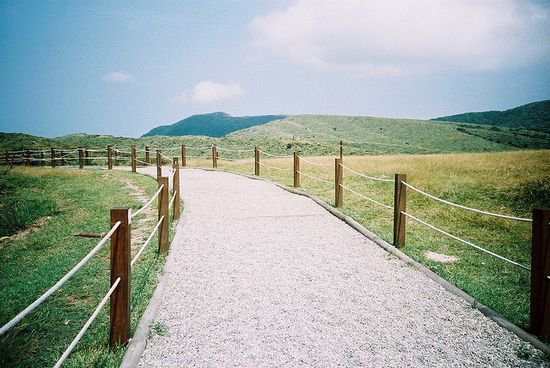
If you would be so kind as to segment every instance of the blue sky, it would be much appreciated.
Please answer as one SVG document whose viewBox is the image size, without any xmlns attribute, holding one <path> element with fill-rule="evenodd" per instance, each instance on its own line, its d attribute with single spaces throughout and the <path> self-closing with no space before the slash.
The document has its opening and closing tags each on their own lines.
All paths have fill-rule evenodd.
<svg viewBox="0 0 550 368">
<path fill-rule="evenodd" d="M 316 113 L 414 118 L 429 118 L 468 111 L 499 110 L 550 98 L 550 2 L 531 0 L 414 0 L 263 0 L 259 1 L 221 0 L 187 1 L 4 1 L 0 5 L 0 132 L 22 132 L 50 137 L 79 132 L 131 136 L 140 136 L 157 125 L 172 123 L 192 114 L 221 111 L 236 115 Z"/>
</svg>

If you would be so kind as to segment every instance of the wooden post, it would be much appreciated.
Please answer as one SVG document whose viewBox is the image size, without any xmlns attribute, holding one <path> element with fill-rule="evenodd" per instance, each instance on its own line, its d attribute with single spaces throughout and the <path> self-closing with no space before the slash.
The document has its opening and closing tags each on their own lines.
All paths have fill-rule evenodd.
<svg viewBox="0 0 550 368">
<path fill-rule="evenodd" d="M 51 167 L 54 168 L 56 167 L 55 156 L 55 148 L 51 147 L 51 152 L 50 150 L 51 158 Z"/>
<path fill-rule="evenodd" d="M 212 160 L 213 168 L 217 168 L 217 148 L 215 144 L 213 144 L 212 147 Z"/>
<path fill-rule="evenodd" d="M 405 246 L 406 232 L 406 216 L 400 212 L 406 212 L 406 186 L 401 182 L 406 182 L 406 174 L 395 174 L 394 202 L 394 218 L 393 245 L 399 248 Z"/>
<path fill-rule="evenodd" d="M 300 186 L 300 159 L 297 153 L 295 151 L 294 153 L 294 186 L 295 188 L 299 188 Z"/>
<path fill-rule="evenodd" d="M 107 153 L 108 169 L 111 170 L 112 170 L 113 166 L 112 159 L 112 147 L 113 146 L 109 145 L 107 147 Z"/>
<path fill-rule="evenodd" d="M 31 166 L 31 157 L 30 152 L 27 148 L 27 150 L 25 150 L 25 166 Z"/>
<path fill-rule="evenodd" d="M 135 145 L 131 145 L 131 168 L 134 173 L 137 171 L 136 153 L 136 147 Z"/>
<path fill-rule="evenodd" d="M 42 150 L 40 153 L 40 166 L 44 166 L 45 164 L 44 157 L 44 153 Z"/>
<path fill-rule="evenodd" d="M 145 146 L 145 162 L 149 164 L 150 164 L 150 148 L 149 146 Z"/>
<path fill-rule="evenodd" d="M 531 269 L 531 289 L 530 312 L 530 331 L 534 334 L 546 339 L 550 339 L 550 234 L 550 208 L 537 208 L 533 210 L 532 236 Z"/>
<path fill-rule="evenodd" d="M 118 166 L 119 164 L 119 157 L 120 153 L 118 148 L 115 148 L 114 151 L 115 160 L 114 161 L 114 166 Z"/>
<path fill-rule="evenodd" d="M 175 197 L 173 207 L 173 218 L 175 219 L 179 219 L 180 215 L 180 179 L 179 162 L 177 157 L 173 157 L 173 167 L 174 171 L 173 180 L 173 190 L 175 194 Z"/>
<path fill-rule="evenodd" d="M 83 148 L 81 147 L 78 148 L 79 158 L 79 169 L 83 169 L 84 165 L 84 157 Z"/>
<path fill-rule="evenodd" d="M 89 153 L 88 149 L 85 148 L 84 150 L 85 158 L 85 165 L 90 165 Z"/>
<path fill-rule="evenodd" d="M 120 281 L 110 298 L 110 346 L 112 349 L 119 345 L 124 345 L 129 341 L 130 321 L 130 274 L 131 226 L 129 222 L 129 208 L 112 208 L 110 214 L 111 227 L 119 221 L 121 223 L 111 237 L 111 269 L 110 284 L 113 285 L 119 277 Z"/>
<path fill-rule="evenodd" d="M 13 169 L 14 161 L 14 155 L 12 152 L 9 165 L 10 169 Z"/>
<path fill-rule="evenodd" d="M 5 165 L 8 166 L 9 162 L 9 151 L 5 151 Z"/>
<path fill-rule="evenodd" d="M 183 144 L 181 148 L 182 167 L 186 167 L 187 164 L 186 159 L 186 145 Z"/>
<path fill-rule="evenodd" d="M 340 140 L 340 145 L 339 150 L 340 160 L 344 161 L 343 160 L 343 142 L 344 141 Z"/>
<path fill-rule="evenodd" d="M 342 208 L 343 204 L 343 190 L 342 186 L 343 182 L 343 170 L 341 165 L 342 161 L 343 160 L 339 158 L 335 158 L 335 206 L 338 208 Z"/>
<path fill-rule="evenodd" d="M 157 181 L 162 175 L 161 158 L 160 150 L 156 150 L 156 156 L 157 174 Z"/>
<path fill-rule="evenodd" d="M 65 160 L 64 155 L 65 157 L 65 152 L 66 151 L 62 150 L 60 152 L 60 165 L 63 166 L 65 165 Z"/>
<path fill-rule="evenodd" d="M 163 189 L 160 193 L 158 197 L 158 221 L 163 215 L 164 218 L 162 223 L 159 228 L 158 235 L 158 242 L 159 252 L 167 252 L 169 248 L 168 238 L 169 224 L 169 211 L 168 207 L 169 203 L 168 188 L 168 177 L 159 177 L 158 182 L 158 186 L 164 185 Z"/>
<path fill-rule="evenodd" d="M 255 147 L 255 174 L 256 176 L 260 176 L 260 151 L 258 147 Z"/>
</svg>

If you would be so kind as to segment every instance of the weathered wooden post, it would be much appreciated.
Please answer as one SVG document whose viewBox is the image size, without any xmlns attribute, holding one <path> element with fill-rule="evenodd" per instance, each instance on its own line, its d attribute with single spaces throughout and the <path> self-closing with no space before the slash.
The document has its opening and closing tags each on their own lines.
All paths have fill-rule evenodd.
<svg viewBox="0 0 550 368">
<path fill-rule="evenodd" d="M 30 166 L 30 152 L 27 148 L 27 150 L 25 150 L 24 158 L 25 156 L 24 162 L 24 166 Z"/>
<path fill-rule="evenodd" d="M 213 168 L 217 168 L 217 158 L 218 160 L 217 152 L 217 148 L 215 144 L 213 144 L 212 147 L 212 162 Z"/>
<path fill-rule="evenodd" d="M 9 162 L 9 151 L 5 151 L 5 165 L 8 166 Z"/>
<path fill-rule="evenodd" d="M 115 148 L 114 151 L 114 155 L 115 157 L 114 162 L 114 166 L 119 166 L 119 158 L 120 152 L 118 148 Z"/>
<path fill-rule="evenodd" d="M 112 147 L 113 146 L 109 145 L 107 147 L 107 155 L 108 169 L 111 170 L 112 170 L 113 166 L 112 159 Z"/>
<path fill-rule="evenodd" d="M 148 164 L 150 164 L 150 148 L 149 146 L 145 146 L 145 162 Z"/>
<path fill-rule="evenodd" d="M 173 190 L 175 194 L 175 197 L 173 207 L 173 218 L 175 219 L 179 219 L 180 215 L 180 177 L 179 162 L 177 157 L 173 157 L 173 167 L 174 171 L 173 180 Z"/>
<path fill-rule="evenodd" d="M 184 144 L 182 144 L 181 149 L 182 167 L 186 167 L 187 164 L 186 159 L 186 145 Z"/>
<path fill-rule="evenodd" d="M 55 156 L 55 148 L 51 147 L 50 153 L 51 157 L 51 167 L 54 168 L 56 167 Z"/>
<path fill-rule="evenodd" d="M 340 160 L 344 161 L 343 160 L 343 142 L 344 141 L 340 140 L 339 149 Z"/>
<path fill-rule="evenodd" d="M 159 228 L 158 237 L 158 242 L 159 252 L 167 252 L 169 248 L 169 242 L 168 244 L 169 234 L 169 211 L 168 207 L 169 203 L 168 192 L 168 177 L 159 177 L 158 182 L 158 186 L 164 186 L 158 197 L 158 222 L 163 217 L 164 217 L 162 222 Z"/>
<path fill-rule="evenodd" d="M 137 170 L 136 152 L 136 147 L 135 145 L 131 145 L 131 169 L 134 174 Z"/>
<path fill-rule="evenodd" d="M 124 345 L 129 341 L 130 321 L 130 274 L 131 226 L 129 220 L 129 208 L 112 208 L 110 214 L 111 227 L 120 221 L 120 225 L 111 237 L 111 267 L 110 284 L 113 285 L 119 277 L 120 281 L 110 298 L 110 346 L 112 349 L 119 345 Z"/>
<path fill-rule="evenodd" d="M 40 153 L 40 166 L 44 166 L 45 164 L 44 157 L 44 153 L 42 150 Z"/>
<path fill-rule="evenodd" d="M 81 147 L 78 148 L 79 158 L 79 169 L 83 169 L 84 165 L 84 157 L 83 148 Z"/>
<path fill-rule="evenodd" d="M 255 174 L 256 176 L 260 176 L 260 151 L 258 147 L 255 147 Z"/>
<path fill-rule="evenodd" d="M 343 170 L 341 164 L 343 159 L 339 158 L 335 158 L 335 206 L 340 209 L 343 205 L 343 187 L 342 189 L 343 181 Z"/>
<path fill-rule="evenodd" d="M 295 188 L 299 188 L 300 186 L 300 159 L 297 153 L 295 151 L 294 153 L 294 186 Z"/>
<path fill-rule="evenodd" d="M 160 150 L 156 150 L 156 156 L 157 174 L 157 181 L 162 176 L 161 155 Z"/>
<path fill-rule="evenodd" d="M 405 246 L 406 238 L 406 216 L 402 212 L 406 212 L 406 186 L 402 183 L 406 181 L 406 174 L 395 174 L 394 201 L 394 218 L 393 245 L 399 248 Z"/>
<path fill-rule="evenodd" d="M 60 150 L 60 165 L 63 166 L 65 165 L 65 152 L 64 150 Z"/>
<path fill-rule="evenodd" d="M 550 239 L 550 208 L 537 208 L 533 210 L 532 237 L 531 268 L 531 289 L 530 312 L 530 331 L 534 334 L 546 339 L 550 339 Z"/>
<path fill-rule="evenodd" d="M 90 165 L 89 152 L 87 148 L 84 149 L 85 159 L 85 165 Z"/>
</svg>

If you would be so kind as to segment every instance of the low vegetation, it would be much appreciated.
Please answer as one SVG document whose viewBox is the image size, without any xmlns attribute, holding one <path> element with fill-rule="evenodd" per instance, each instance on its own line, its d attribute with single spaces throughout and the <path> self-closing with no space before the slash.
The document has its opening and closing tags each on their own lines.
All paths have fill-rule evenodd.
<svg viewBox="0 0 550 368">
<path fill-rule="evenodd" d="M 95 246 L 100 239 L 72 236 L 78 232 L 107 232 L 109 228 L 109 208 L 130 205 L 135 211 L 144 203 L 134 195 L 142 191 L 145 197 L 153 196 L 157 186 L 153 178 L 137 174 L 117 171 L 33 168 L 17 168 L 2 177 L 2 187 L 7 189 L 8 193 L 23 200 L 22 206 L 31 207 L 39 202 L 39 209 L 34 216 L 35 220 L 48 215 L 48 220 L 24 233 L 2 239 L 0 243 L 0 326 L 7 322 L 54 284 Z M 60 290 L 6 334 L 0 337 L 0 367 L 24 367 L 53 366 L 88 318 L 109 287 L 109 243 Z M 65 363 L 64 367 L 118 367 L 123 353 L 122 349 L 111 354 L 108 347 L 109 329 L 109 309 L 107 305 Z M 164 261 L 157 253 L 154 242 L 144 253 L 132 270 L 131 327 L 133 333 L 153 291 Z M 136 237 L 133 247 L 146 238 L 156 222 L 156 211 L 136 220 L 132 237 Z M 33 221 L 29 219 L 24 222 L 16 222 L 22 227 Z M 3 232 L 14 234 L 15 228 L 10 230 L 2 228 Z"/>
</svg>

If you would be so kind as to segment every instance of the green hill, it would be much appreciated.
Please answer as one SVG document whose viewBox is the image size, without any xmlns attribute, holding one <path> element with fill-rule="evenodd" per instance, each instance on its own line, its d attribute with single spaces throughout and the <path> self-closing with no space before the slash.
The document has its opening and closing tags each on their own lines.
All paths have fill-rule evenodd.
<svg viewBox="0 0 550 368">
<path fill-rule="evenodd" d="M 473 123 L 478 124 L 491 125 L 501 127 L 515 128 L 535 130 L 550 132 L 550 100 L 545 100 L 524 105 L 504 111 L 471 112 L 436 118 L 431 120 L 452 122 Z"/>
<path fill-rule="evenodd" d="M 143 137 L 150 136 L 182 136 L 191 135 L 198 136 L 221 137 L 229 133 L 257 125 L 265 124 L 274 120 L 285 118 L 285 115 L 267 115 L 257 116 L 235 117 L 223 112 L 216 112 L 208 114 L 194 115 L 177 122 L 171 125 L 160 126 L 155 128 L 143 135 Z"/>
<path fill-rule="evenodd" d="M 524 148 L 550 148 L 550 134 L 542 132 L 485 126 L 486 125 L 461 124 L 424 120 L 395 119 L 367 117 L 332 116 L 322 115 L 299 115 L 232 133 L 226 137 L 230 139 L 246 139 L 257 142 L 258 145 L 270 145 L 275 139 L 285 142 L 290 151 L 292 146 L 308 147 L 308 151 L 326 153 L 332 151 L 339 140 L 344 140 L 346 147 L 346 152 L 355 154 L 420 153 L 481 152 L 486 151 L 503 151 Z"/>
<path fill-rule="evenodd" d="M 472 124 L 455 123 L 424 120 L 396 119 L 369 117 L 335 116 L 323 115 L 297 115 L 233 132 L 220 138 L 201 136 L 147 136 L 139 138 L 117 137 L 106 135 L 73 134 L 51 139 L 11 133 L 0 133 L 0 152 L 7 150 L 33 149 L 53 146 L 59 148 L 89 147 L 103 148 L 110 144 L 116 147 L 126 149 L 133 143 L 142 148 L 147 145 L 153 148 L 172 148 L 173 152 L 168 154 L 176 154 L 178 145 L 185 144 L 189 147 L 202 147 L 192 154 L 207 155 L 209 145 L 214 144 L 231 149 L 250 149 L 257 145 L 263 150 L 278 154 L 290 154 L 296 150 L 309 155 L 336 155 L 339 140 L 344 141 L 346 154 L 360 155 L 408 154 L 479 152 L 493 152 L 523 149 L 550 149 L 550 132 Z M 245 152 L 241 155 L 222 150 L 222 157 L 233 158 L 245 157 Z"/>
</svg>

